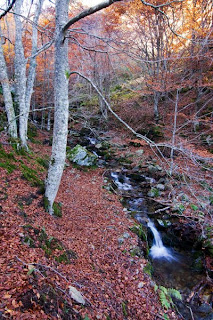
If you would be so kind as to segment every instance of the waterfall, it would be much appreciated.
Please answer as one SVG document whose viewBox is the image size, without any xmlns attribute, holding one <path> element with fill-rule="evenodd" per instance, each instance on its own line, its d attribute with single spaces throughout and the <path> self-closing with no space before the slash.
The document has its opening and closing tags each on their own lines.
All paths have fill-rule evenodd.
<svg viewBox="0 0 213 320">
<path fill-rule="evenodd" d="M 150 256 L 154 259 L 161 259 L 163 258 L 169 260 L 177 260 L 177 259 L 172 253 L 170 249 L 165 247 L 161 238 L 160 234 L 154 225 L 154 223 L 150 221 L 149 221 L 147 225 L 151 230 L 153 234 L 154 238 L 154 241 L 152 246 L 150 250 Z"/>
</svg>

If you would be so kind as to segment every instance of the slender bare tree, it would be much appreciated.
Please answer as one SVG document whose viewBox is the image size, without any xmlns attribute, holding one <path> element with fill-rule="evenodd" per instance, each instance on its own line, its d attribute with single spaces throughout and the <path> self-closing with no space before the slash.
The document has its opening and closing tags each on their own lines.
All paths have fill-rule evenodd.
<svg viewBox="0 0 213 320">
<path fill-rule="evenodd" d="M 30 59 L 30 66 L 28 72 L 28 76 L 26 75 L 27 67 L 26 68 L 27 60 L 25 57 L 22 36 L 23 38 L 23 25 L 21 15 L 23 7 L 23 0 L 17 0 L 15 4 L 15 24 L 16 28 L 15 45 L 15 72 L 16 90 L 16 94 L 17 100 L 19 107 L 19 134 L 21 142 L 22 147 L 27 148 L 27 138 L 28 120 L 30 107 L 30 103 L 33 90 L 35 75 L 36 64 L 37 40 L 37 24 L 41 11 L 43 0 L 38 0 L 35 7 L 32 35 L 32 53 Z"/>
<path fill-rule="evenodd" d="M 7 68 L 3 52 L 2 44 L 3 40 L 2 38 L 1 25 L 0 28 L 0 80 L 2 87 L 4 99 L 5 108 L 7 116 L 8 122 L 8 127 L 9 135 L 14 138 L 17 138 L 17 128 L 13 103 L 8 75 L 7 70 Z"/>
</svg>

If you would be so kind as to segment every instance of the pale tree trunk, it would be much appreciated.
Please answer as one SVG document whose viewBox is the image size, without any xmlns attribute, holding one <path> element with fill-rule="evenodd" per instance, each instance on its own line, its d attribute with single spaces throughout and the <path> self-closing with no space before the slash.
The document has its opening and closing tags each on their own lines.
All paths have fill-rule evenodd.
<svg viewBox="0 0 213 320">
<path fill-rule="evenodd" d="M 159 92 L 154 90 L 154 95 L 153 93 L 154 99 L 154 119 L 157 124 L 159 120 L 159 107 L 158 109 L 159 104 L 160 94 Z"/>
<path fill-rule="evenodd" d="M 17 0 L 15 6 L 15 24 L 16 28 L 15 45 L 15 72 L 16 90 L 16 94 L 17 100 L 19 107 L 19 135 L 21 142 L 22 147 L 27 148 L 27 124 L 28 120 L 27 116 L 26 101 L 26 60 L 24 55 L 24 51 L 22 39 L 22 23 L 20 15 L 21 13 L 21 9 L 23 4 L 23 0 Z"/>
<path fill-rule="evenodd" d="M 2 86 L 5 108 L 7 116 L 8 124 L 8 131 L 10 136 L 14 138 L 17 138 L 17 127 L 12 97 L 11 92 L 8 75 L 7 72 L 7 68 L 3 52 L 2 43 L 2 38 L 0 37 L 0 81 Z M 1 26 L 0 28 L 0 35 L 1 37 Z"/>
<path fill-rule="evenodd" d="M 51 160 L 46 181 L 46 186 L 45 197 L 47 202 L 49 214 L 53 214 L 53 205 L 60 183 L 64 167 L 66 155 L 66 149 L 68 129 L 68 106 L 69 108 L 68 97 L 68 46 L 67 41 L 64 37 L 63 27 L 66 23 L 68 19 L 68 0 L 56 0 L 56 30 L 55 53 L 55 109 L 54 120 L 53 139 Z"/>
<path fill-rule="evenodd" d="M 176 97 L 175 105 L 174 116 L 173 130 L 172 137 L 172 145 L 170 157 L 171 158 L 170 167 L 170 172 L 169 170 L 170 175 L 172 175 L 174 168 L 174 155 L 175 141 L 177 126 L 178 107 L 179 97 L 179 91 L 177 88 Z"/>
<path fill-rule="evenodd" d="M 58 190 L 63 172 L 66 156 L 66 149 L 68 129 L 69 101 L 68 100 L 68 81 L 69 77 L 68 64 L 68 47 L 67 40 L 65 37 L 66 30 L 72 25 L 83 18 L 111 5 L 111 4 L 121 0 L 106 0 L 95 6 L 85 10 L 78 15 L 68 21 L 68 8 L 69 0 L 56 0 L 56 25 L 55 48 L 55 81 L 54 85 L 55 91 L 55 111 L 54 118 L 53 139 L 51 159 L 46 181 L 45 200 L 45 206 L 50 214 L 54 214 L 53 206 Z"/>
<path fill-rule="evenodd" d="M 26 108 L 27 113 L 26 115 L 28 121 L 31 99 L 33 91 L 34 84 L 36 71 L 36 62 L 37 44 L 38 33 L 37 29 L 37 25 L 39 17 L 40 16 L 42 7 L 44 0 L 38 0 L 35 6 L 35 13 L 33 21 L 32 30 L 32 49 L 30 61 L 30 65 L 29 67 L 27 80 L 26 95 Z M 29 124 L 27 120 L 26 125 Z M 27 129 L 26 127 L 26 131 L 27 133 Z"/>
</svg>

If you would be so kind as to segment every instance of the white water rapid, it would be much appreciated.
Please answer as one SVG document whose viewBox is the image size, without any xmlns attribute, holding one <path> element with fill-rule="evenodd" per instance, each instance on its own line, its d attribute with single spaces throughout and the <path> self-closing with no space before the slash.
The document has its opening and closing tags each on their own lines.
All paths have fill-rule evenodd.
<svg viewBox="0 0 213 320">
<path fill-rule="evenodd" d="M 113 172 L 111 172 L 111 176 L 114 182 L 118 188 L 118 189 L 126 191 L 131 190 L 132 190 L 132 187 L 130 183 L 130 179 L 128 177 L 124 176 L 122 176 L 122 180 L 121 182 L 119 173 Z"/>
<path fill-rule="evenodd" d="M 163 244 L 160 234 L 156 228 L 155 227 L 153 222 L 149 221 L 147 225 L 151 230 L 153 234 L 154 238 L 154 241 L 152 246 L 150 250 L 150 256 L 154 259 L 161 259 L 163 258 L 170 261 L 171 260 L 177 260 L 177 259 L 172 253 L 170 249 L 166 248 Z"/>
</svg>

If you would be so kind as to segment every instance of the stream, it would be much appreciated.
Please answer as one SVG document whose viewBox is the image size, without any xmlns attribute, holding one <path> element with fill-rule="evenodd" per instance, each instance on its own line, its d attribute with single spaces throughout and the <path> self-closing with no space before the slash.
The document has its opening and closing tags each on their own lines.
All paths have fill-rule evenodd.
<svg viewBox="0 0 213 320">
<path fill-rule="evenodd" d="M 213 320 L 213 311 L 210 304 L 212 301 L 205 301 L 209 295 L 208 289 L 203 294 L 203 301 L 200 300 L 199 294 L 206 287 L 205 282 L 206 274 L 202 272 L 201 268 L 196 270 L 196 263 L 202 261 L 201 257 L 198 257 L 191 242 L 191 250 L 188 242 L 185 249 L 183 242 L 179 249 L 175 240 L 173 248 L 173 239 L 168 239 L 172 234 L 168 235 L 166 228 L 162 228 L 165 235 L 165 241 L 171 245 L 168 246 L 164 244 L 163 237 L 156 227 L 162 220 L 158 219 L 158 216 L 155 217 L 153 204 L 150 204 L 150 200 L 146 199 L 148 186 L 151 187 L 155 180 L 142 174 L 137 176 L 137 181 L 133 178 L 134 176 L 127 171 L 113 171 L 110 175 L 114 188 L 117 188 L 117 192 L 123 197 L 122 203 L 137 222 L 147 229 L 149 252 L 149 258 L 152 264 L 153 270 L 153 276 L 157 285 L 179 290 L 182 295 L 183 301 L 174 299 L 178 312 L 184 320 Z M 168 218 L 167 223 L 172 230 L 172 222 Z"/>
<path fill-rule="evenodd" d="M 213 314 L 212 303 L 213 295 L 206 279 L 205 267 L 204 267 L 201 244 L 197 240 L 196 228 L 190 223 L 184 225 L 180 219 L 172 215 L 169 209 L 155 201 L 149 194 L 151 188 L 165 183 L 163 178 L 157 179 L 146 172 L 141 172 L 138 170 L 128 169 L 123 166 L 115 159 L 114 154 L 110 154 L 106 141 L 102 142 L 92 135 L 86 130 L 75 142 L 81 144 L 98 157 L 98 166 L 107 168 L 105 176 L 110 182 L 110 190 L 115 192 L 121 197 L 121 201 L 126 211 L 145 231 L 147 238 L 146 248 L 141 247 L 142 255 L 149 259 L 152 272 L 152 277 L 157 285 L 178 290 L 182 296 L 182 300 L 173 299 L 181 319 L 188 320 L 213 320 Z M 139 238 L 139 247 L 143 241 Z M 149 253 L 147 257 L 147 248 Z"/>
</svg>

